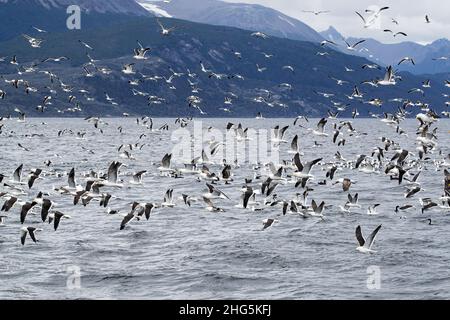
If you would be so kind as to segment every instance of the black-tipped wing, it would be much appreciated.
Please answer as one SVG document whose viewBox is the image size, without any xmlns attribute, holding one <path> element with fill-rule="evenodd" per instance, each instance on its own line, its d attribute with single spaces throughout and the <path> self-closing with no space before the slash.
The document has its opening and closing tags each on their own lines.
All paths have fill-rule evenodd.
<svg viewBox="0 0 450 320">
<path fill-rule="evenodd" d="M 41 211 L 41 217 L 43 222 L 45 222 L 47 218 L 49 211 L 52 205 L 52 202 L 49 200 L 44 198 Z"/>
<path fill-rule="evenodd" d="M 60 212 L 55 212 L 54 215 L 54 228 L 55 232 L 57 230 L 61 220 L 61 218 L 65 215 Z"/>
<path fill-rule="evenodd" d="M 14 172 L 13 176 L 13 180 L 17 182 L 20 182 L 21 180 L 22 171 L 23 167 L 23 164 L 21 164 Z"/>
<path fill-rule="evenodd" d="M 68 184 L 70 188 L 74 188 L 76 187 L 75 178 L 75 168 L 72 168 L 70 172 L 69 171 L 68 180 Z"/>
<path fill-rule="evenodd" d="M 26 237 L 28 233 L 28 231 L 24 229 L 22 229 L 21 232 L 21 237 L 20 235 L 21 240 L 21 244 L 24 245 L 25 243 Z"/>
<path fill-rule="evenodd" d="M 300 160 L 300 154 L 298 153 L 296 153 L 294 157 L 294 163 L 296 166 L 298 170 L 299 171 L 303 171 L 303 167 L 304 168 Z"/>
<path fill-rule="evenodd" d="M 305 164 L 304 167 L 304 171 L 307 173 L 309 173 L 313 166 L 320 162 L 322 159 L 323 158 L 319 158 Z"/>
<path fill-rule="evenodd" d="M 369 250 L 371 248 L 374 242 L 376 236 L 378 232 L 382 226 L 383 225 L 379 225 L 370 235 L 367 239 L 365 245 Z"/>
<path fill-rule="evenodd" d="M 356 229 L 356 237 L 358 242 L 360 246 L 364 246 L 365 242 L 364 238 L 361 231 L 361 227 L 358 225 Z"/>
<path fill-rule="evenodd" d="M 121 223 L 120 230 L 123 230 L 128 223 L 132 221 L 135 217 L 134 213 L 132 212 L 131 212 L 125 216 Z"/>
<path fill-rule="evenodd" d="M 36 229 L 32 227 L 28 227 L 27 230 L 28 228 L 28 232 L 30 236 L 30 237 L 34 243 L 37 243 L 37 238 L 36 240 L 35 233 Z"/>
</svg>

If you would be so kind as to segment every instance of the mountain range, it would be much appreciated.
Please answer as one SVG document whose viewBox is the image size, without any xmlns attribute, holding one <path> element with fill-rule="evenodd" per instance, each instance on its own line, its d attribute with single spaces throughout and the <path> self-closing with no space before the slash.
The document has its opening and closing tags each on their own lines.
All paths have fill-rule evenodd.
<svg viewBox="0 0 450 320">
<path fill-rule="evenodd" d="M 398 74 L 404 79 L 395 86 L 377 87 L 360 84 L 365 80 L 384 77 L 384 69 L 361 69 L 369 60 L 336 51 L 313 42 L 299 41 L 272 36 L 266 39 L 253 36 L 251 31 L 230 27 L 204 24 L 171 18 L 155 18 L 140 9 L 134 14 L 127 11 L 91 12 L 84 17 L 82 30 L 69 30 L 64 28 L 67 15 L 64 8 L 44 6 L 40 0 L 26 0 L 28 11 L 18 10 L 22 7 L 0 2 L 0 13 L 4 16 L 16 19 L 30 35 L 44 39 L 41 48 L 32 48 L 15 25 L 6 25 L 12 21 L 0 19 L 0 30 L 8 30 L 4 39 L 0 41 L 0 57 L 6 57 L 0 64 L 1 75 L 5 81 L 0 81 L 0 90 L 6 92 L 6 98 L 0 101 L 0 112 L 3 116 L 13 113 L 17 107 L 30 115 L 43 116 L 87 116 L 91 115 L 116 116 L 126 113 L 133 115 L 172 116 L 207 116 L 236 117 L 253 116 L 260 111 L 266 116 L 289 117 L 304 114 L 311 116 L 323 116 L 329 110 L 336 110 L 332 103 L 341 104 L 346 110 L 341 112 L 341 116 L 350 116 L 352 109 L 357 108 L 363 117 L 370 112 L 378 113 L 395 111 L 402 103 L 388 101 L 400 97 L 427 102 L 438 112 L 444 110 L 446 99 L 441 95 L 445 88 L 443 84 L 450 74 L 440 74 L 431 76 L 432 86 L 422 95 L 407 91 L 420 86 L 426 78 L 405 73 Z M 150 49 L 147 60 L 135 60 L 133 50 L 138 47 L 137 41 Z M 9 83 L 20 78 L 37 91 L 26 94 L 24 83 L 16 89 Z M 48 95 L 53 97 L 44 114 L 36 109 Z M 364 94 L 364 99 L 349 99 L 355 84 Z M 201 111 L 189 105 L 188 97 L 194 95 L 199 98 Z M 134 63 L 134 74 L 123 74 L 123 65 Z M 168 36 L 162 36 L 159 22 L 167 28 L 176 27 Z M 374 107 L 367 102 L 377 97 L 383 101 L 382 107 Z M 40 34 L 29 26 L 44 28 L 47 24 L 54 27 Z M 69 59 L 57 62 L 45 61 L 50 57 L 64 57 Z M 188 83 L 187 72 L 198 74 L 189 79 L 194 85 Z M 17 60 L 18 66 L 8 63 L 14 55 Z M 231 106 L 226 106 L 224 102 L 227 97 L 233 101 Z M 106 94 L 114 100 L 116 105 L 106 101 Z M 156 104 L 152 97 L 160 97 L 163 102 Z M 347 82 L 340 86 L 333 77 Z M 83 67 L 88 68 L 92 74 L 87 75 Z M 198 88 L 198 93 L 192 93 L 192 87 Z M 99 70 L 110 70 L 106 75 Z M 135 92 L 148 93 L 145 97 Z M 176 77 L 173 72 L 185 74 Z M 81 43 L 90 44 L 91 50 Z M 346 68 L 356 70 L 347 73 Z M 201 65 L 210 72 L 202 71 Z"/>
<path fill-rule="evenodd" d="M 173 0 L 169 2 L 159 1 L 137 0 L 144 5 L 152 5 L 146 8 L 154 14 L 160 14 L 165 11 L 165 17 L 169 16 L 180 19 L 213 25 L 229 26 L 252 31 L 259 31 L 267 34 L 273 36 L 295 40 L 318 42 L 322 41 L 323 37 L 313 29 L 304 23 L 273 9 L 259 5 L 240 3 L 230 3 L 217 0 Z"/>
<path fill-rule="evenodd" d="M 396 65 L 404 56 L 413 57 L 417 65 L 403 64 L 395 68 L 401 71 L 406 71 L 416 74 L 433 74 L 447 72 L 450 68 L 450 41 L 446 39 L 440 39 L 430 44 L 424 45 L 409 41 L 405 41 L 393 44 L 385 44 L 373 39 L 368 38 L 362 46 L 363 51 L 347 51 L 344 39 L 351 44 L 363 39 L 352 37 L 345 38 L 333 27 L 319 33 L 302 22 L 273 9 L 257 5 L 224 2 L 219 0 L 173 0 L 169 2 L 149 0 L 137 0 L 148 10 L 158 16 L 172 17 L 202 23 L 236 27 L 248 30 L 265 32 L 269 35 L 296 40 L 309 41 L 318 43 L 325 39 L 334 41 L 340 45 L 335 49 L 345 53 L 359 55 L 383 66 Z M 448 60 L 436 59 L 445 56 Z"/>
<path fill-rule="evenodd" d="M 351 44 L 361 40 L 366 40 L 354 54 L 367 58 L 382 65 L 395 65 L 398 70 L 410 72 L 416 74 L 434 74 L 450 71 L 450 41 L 447 39 L 439 39 L 429 44 L 423 45 L 415 42 L 407 41 L 390 44 L 385 44 L 370 38 L 360 38 L 350 37 L 346 38 L 339 33 L 335 28 L 331 26 L 320 34 L 327 40 L 333 41 L 342 47 L 346 46 L 345 41 Z M 415 65 L 409 64 L 405 64 L 397 65 L 403 57 L 411 57 L 415 60 Z"/>
</svg>

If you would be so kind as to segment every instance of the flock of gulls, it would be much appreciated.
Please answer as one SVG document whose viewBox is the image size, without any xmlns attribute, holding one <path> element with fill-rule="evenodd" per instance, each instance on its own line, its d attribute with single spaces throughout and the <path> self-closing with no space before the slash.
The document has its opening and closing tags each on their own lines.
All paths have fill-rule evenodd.
<svg viewBox="0 0 450 320">
<path fill-rule="evenodd" d="M 140 132 L 133 143 L 117 145 L 117 160 L 111 162 L 105 171 L 94 169 L 83 173 L 73 168 L 64 173 L 54 166 L 55 159 L 43 159 L 41 168 L 32 169 L 20 164 L 14 172 L 0 172 L 1 227 L 7 227 L 13 218 L 21 222 L 20 241 L 23 246 L 28 238 L 37 244 L 42 223 L 52 224 L 55 231 L 70 223 L 72 208 L 58 206 L 59 197 L 71 198 L 78 212 L 89 206 L 96 206 L 103 212 L 118 217 L 117 227 L 125 232 L 133 224 L 150 221 L 155 211 L 170 210 L 176 206 L 184 206 L 193 210 L 204 210 L 217 214 L 232 209 L 253 212 L 267 212 L 272 216 L 263 221 L 261 231 L 271 228 L 287 215 L 296 215 L 305 219 L 327 219 L 327 211 L 346 215 L 362 211 L 369 215 L 377 215 L 381 209 L 406 218 L 406 212 L 450 212 L 450 155 L 448 151 L 448 135 L 442 146 L 438 142 L 438 126 L 440 119 L 450 116 L 448 111 L 438 114 L 425 102 L 415 103 L 407 99 L 399 98 L 394 100 L 401 105 L 395 113 L 369 114 L 386 127 L 386 134 L 378 139 L 377 145 L 369 147 L 361 143 L 361 154 L 353 158 L 345 158 L 345 145 L 358 143 L 368 135 L 353 122 L 360 114 L 355 108 L 351 120 L 338 118 L 340 112 L 345 110 L 346 104 L 333 102 L 334 93 L 315 92 L 330 101 L 334 108 L 315 124 L 305 115 L 299 115 L 288 125 L 271 127 L 273 134 L 270 143 L 281 147 L 282 153 L 280 163 L 240 163 L 237 159 L 211 160 L 224 145 L 217 141 L 207 141 L 201 153 L 187 163 L 176 163 L 171 153 L 161 154 L 161 162 L 130 172 L 136 153 L 152 145 L 151 137 L 168 136 L 171 128 L 189 127 L 194 118 L 178 118 L 171 124 L 165 123 L 156 129 L 153 118 L 146 116 L 136 118 L 135 124 Z M 25 95 L 47 91 L 37 109 L 43 113 L 52 105 L 52 96 L 63 90 L 72 106 L 60 113 L 81 111 L 80 96 L 93 101 L 88 90 L 67 84 L 48 68 L 41 68 L 48 63 L 62 63 L 70 57 L 51 57 L 28 66 L 20 64 L 17 56 L 9 57 L 9 63 L 18 67 L 17 76 L 40 72 L 49 78 L 49 86 L 39 89 L 23 78 L 11 79 L 11 75 L 1 77 L 16 90 L 23 88 Z M 174 80 L 186 76 L 193 93 L 187 99 L 188 105 L 199 110 L 203 114 L 196 73 L 189 70 L 180 73 L 170 68 L 170 76 L 146 76 L 136 72 L 134 61 L 124 65 L 121 72 L 129 78 L 128 83 L 134 95 L 145 97 L 150 105 L 163 103 L 166 99 L 138 89 L 142 81 L 162 82 L 175 91 Z M 177 194 L 176 187 L 170 188 L 163 194 L 130 204 L 126 214 L 119 207 L 127 201 L 117 195 L 118 191 L 137 187 L 145 183 L 145 176 L 150 174 L 162 179 L 190 179 L 203 185 L 205 189 L 201 192 Z M 352 177 L 358 174 L 383 176 L 387 183 L 404 188 L 404 198 L 391 208 L 386 204 L 374 203 L 364 207 L 359 202 L 359 194 L 352 190 L 357 182 Z M 442 171 L 442 192 L 432 197 L 422 197 L 421 177 L 432 171 Z M 101 62 L 92 58 L 94 47 L 80 40 L 79 45 L 87 51 L 88 62 L 82 67 L 86 77 L 94 77 L 98 74 L 107 75 L 114 71 L 101 66 Z M 315 190 L 337 185 L 342 195 L 342 204 L 336 207 L 323 200 L 314 199 Z M 337 152 L 326 159 L 304 153 L 303 136 L 309 136 L 314 144 L 311 148 L 332 145 L 338 148 Z M 381 228 L 380 224 L 365 239 L 360 226 L 356 227 L 357 250 L 364 253 L 373 253 L 372 245 Z M 108 121 L 99 117 L 87 117 L 86 121 L 96 134 L 103 134 L 107 129 L 119 135 L 129 129 L 121 126 L 113 129 Z M 249 142 L 248 129 L 240 123 L 229 122 L 222 130 L 232 133 L 238 144 Z M 0 135 L 9 136 L 16 134 L 8 128 L 10 121 L 27 123 L 26 114 L 17 106 L 17 119 L 11 116 L 0 118 Z M 383 78 L 366 82 L 373 86 L 394 86 L 400 78 L 395 72 L 393 66 L 388 66 Z M 233 77 L 244 80 L 243 76 L 216 73 L 200 61 L 198 71 L 216 80 Z M 72 137 L 79 140 L 87 139 L 90 133 L 67 128 L 57 133 L 57 137 Z M 133 60 L 145 60 L 152 49 L 139 43 L 133 51 Z M 418 125 L 413 138 L 402 127 L 402 121 L 414 115 Z M 46 44 L 44 39 L 24 34 L 24 40 L 35 50 Z M 283 106 L 274 100 L 269 89 L 264 96 L 255 97 L 255 101 L 274 106 Z M 161 36 L 170 36 L 177 28 L 165 26 L 158 20 Z M 355 84 L 352 94 L 347 96 L 349 100 L 362 100 L 364 95 Z M 224 99 L 223 111 L 229 111 L 235 97 L 232 93 Z M 405 138 L 414 140 L 415 149 L 408 149 L 397 141 Z M 55 187 L 50 190 L 39 190 L 42 180 L 49 180 Z M 421 88 L 413 88 L 411 92 L 422 92 L 432 85 L 425 80 Z M 118 105 L 112 94 L 105 93 L 105 101 L 113 105 Z M 232 199 L 227 191 L 232 188 L 240 193 L 239 199 Z M 247 177 L 237 174 L 245 165 L 252 173 Z M 353 44 L 347 43 L 347 50 L 352 51 L 365 40 L 361 40 Z M 375 98 L 366 102 L 378 108 L 383 102 Z M 404 57 L 398 64 L 415 62 L 412 57 Z M 252 36 L 267 39 L 267 34 L 255 31 Z M 0 89 L 0 102 L 8 97 L 6 90 Z M 377 17 L 389 7 L 384 7 L 378 12 L 365 11 Z M 281 189 L 295 192 L 294 198 L 281 193 Z M 29 148 L 18 142 L 21 152 L 31 152 Z M 366 28 L 372 23 L 359 13 Z M 255 64 L 258 72 L 265 72 L 268 68 Z M 48 31 L 33 27 L 36 32 L 44 36 Z M 320 46 L 336 46 L 333 42 L 326 40 Z M 339 85 L 345 85 L 345 81 L 329 76 Z M 361 69 L 374 69 L 380 66 L 368 64 Z M 287 65 L 282 69 L 294 73 L 294 67 Z M 8 62 L 8 57 L 0 57 L 0 65 Z M 395 36 L 407 34 L 386 29 Z M 353 173 L 351 177 L 339 174 L 349 170 Z M 242 59 L 242 52 L 232 52 L 238 59 Z M 269 62 L 272 57 L 271 53 L 262 53 Z M 327 11 L 310 11 L 317 16 Z M 263 114 L 257 113 L 256 120 L 264 119 Z M 282 87 L 291 88 L 290 83 L 283 83 Z M 347 67 L 346 72 L 357 72 Z M 87 153 L 96 153 L 83 147 Z M 450 87 L 449 80 L 444 85 Z M 416 114 L 414 108 L 421 109 Z M 427 15 L 426 22 L 431 22 Z"/>
</svg>

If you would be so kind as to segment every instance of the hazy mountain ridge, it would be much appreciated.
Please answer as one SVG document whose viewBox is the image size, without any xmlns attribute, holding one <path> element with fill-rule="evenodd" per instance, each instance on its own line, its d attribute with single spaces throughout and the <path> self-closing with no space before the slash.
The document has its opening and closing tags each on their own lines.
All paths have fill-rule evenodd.
<svg viewBox="0 0 450 320">
<path fill-rule="evenodd" d="M 172 0 L 169 4 L 162 1 L 157 2 L 145 0 L 138 0 L 138 2 L 152 4 L 165 11 L 173 17 L 190 21 L 215 25 L 229 26 L 247 30 L 264 32 L 269 35 L 296 40 L 318 42 L 323 40 L 321 35 L 307 25 L 300 21 L 273 9 L 259 5 L 238 3 L 229 3 L 216 0 Z"/>
<path fill-rule="evenodd" d="M 325 39 L 333 41 L 342 46 L 342 51 L 347 53 L 365 57 L 373 61 L 382 65 L 392 65 L 402 71 L 407 71 L 416 74 L 435 74 L 450 71 L 450 41 L 447 39 L 439 39 L 430 44 L 424 45 L 410 41 L 406 41 L 390 44 L 385 44 L 370 38 L 358 38 L 352 37 L 344 38 L 333 26 L 328 29 L 320 33 Z M 363 39 L 367 40 L 359 46 L 359 50 L 355 52 L 350 52 L 345 49 L 345 44 L 344 39 L 351 44 Z M 412 57 L 415 61 L 415 66 L 409 63 L 397 65 L 403 57 Z M 448 60 L 432 60 L 442 57 L 448 57 Z"/>
</svg>

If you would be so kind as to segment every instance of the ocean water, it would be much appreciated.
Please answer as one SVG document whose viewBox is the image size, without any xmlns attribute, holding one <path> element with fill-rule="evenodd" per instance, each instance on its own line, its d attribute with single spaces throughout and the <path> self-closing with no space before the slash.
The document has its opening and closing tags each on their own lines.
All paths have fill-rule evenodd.
<svg viewBox="0 0 450 320">
<path fill-rule="evenodd" d="M 224 213 L 213 213 L 206 210 L 202 201 L 198 201 L 189 208 L 178 198 L 184 193 L 200 198 L 205 189 L 205 183 L 192 176 L 177 179 L 160 175 L 156 167 L 165 154 L 172 151 L 171 132 L 178 127 L 172 119 L 154 119 L 154 129 L 169 123 L 169 131 L 156 135 L 130 119 L 104 119 L 108 124 L 100 124 L 103 134 L 90 123 L 81 119 L 27 119 L 24 124 L 13 120 L 5 121 L 0 138 L 0 172 L 9 180 L 14 170 L 22 163 L 24 180 L 32 169 L 41 168 L 45 172 L 30 190 L 24 185 L 24 194 L 19 196 L 20 201 L 30 201 L 41 191 L 49 193 L 48 198 L 56 202 L 55 208 L 72 217 L 62 221 L 56 233 L 50 224 L 40 222 L 40 209 L 36 206 L 24 225 L 42 228 L 36 245 L 29 237 L 23 247 L 20 242 L 20 206 L 16 205 L 7 215 L 4 226 L 0 227 L 0 299 L 427 299 L 450 298 L 450 212 L 438 208 L 421 214 L 418 198 L 423 197 L 439 198 L 443 192 L 443 169 L 435 166 L 432 160 L 442 160 L 450 151 L 450 120 L 441 120 L 437 123 L 438 147 L 424 164 L 420 180 L 424 190 L 410 199 L 404 199 L 405 186 L 383 174 L 367 174 L 348 168 L 336 172 L 335 180 L 346 177 L 356 181 L 349 190 L 353 196 L 357 191 L 362 209 L 354 209 L 351 214 L 342 214 L 337 206 L 346 204 L 347 194 L 339 185 L 317 185 L 318 181 L 325 179 L 326 165 L 314 167 L 309 198 L 332 206 L 324 211 L 324 220 L 316 218 L 305 219 L 295 214 L 281 215 L 281 207 L 266 207 L 262 212 L 237 208 L 245 178 L 253 177 L 252 164 L 244 163 L 232 170 L 235 179 L 229 186 L 220 181 L 216 186 L 228 195 L 232 200 L 213 200 L 214 204 L 224 209 Z M 375 119 L 355 119 L 353 125 L 357 131 L 366 135 L 346 135 L 347 145 L 338 147 L 332 143 L 332 123 L 340 120 L 330 120 L 325 129 L 330 137 L 315 137 L 305 128 L 293 127 L 293 119 L 231 119 L 233 123 L 256 129 L 269 129 L 277 125 L 290 125 L 285 137 L 289 141 L 298 133 L 300 148 L 306 161 L 321 157 L 324 163 L 335 161 L 334 154 L 338 149 L 347 160 L 355 160 L 359 154 L 370 155 L 373 147 L 383 145 L 379 138 L 386 136 L 417 155 L 415 142 L 416 120 L 406 120 L 400 124 L 409 136 L 399 136 L 394 129 Z M 53 188 L 67 185 L 67 173 L 75 166 L 77 183 L 84 186 L 83 174 L 91 170 L 104 173 L 113 160 L 118 160 L 128 165 L 121 168 L 119 178 L 125 182 L 122 189 L 102 188 L 100 192 L 109 192 L 118 198 L 111 199 L 109 207 L 128 214 L 131 202 L 161 202 L 167 189 L 174 188 L 175 208 L 154 209 L 149 220 L 133 221 L 123 230 L 118 230 L 123 216 L 109 214 L 94 200 L 86 207 L 73 205 L 73 197 L 56 193 Z M 379 224 L 383 224 L 374 244 L 375 255 L 361 254 L 356 249 L 355 227 L 361 225 L 365 237 Z M 293 199 L 302 189 L 295 189 L 292 183 L 277 186 L 276 193 L 280 199 Z M 143 149 L 132 149 L 134 159 L 121 158 L 117 150 L 120 144 L 144 143 Z M 228 119 L 203 119 L 203 127 L 213 126 L 224 132 Z M 141 186 L 129 184 L 130 173 L 148 169 Z M 395 214 L 394 208 L 407 202 L 418 207 L 410 212 Z M 290 160 L 293 156 L 287 152 L 290 143 L 281 145 L 280 160 Z M 274 218 L 279 222 L 262 232 L 263 219 Z M 367 206 L 379 203 L 378 215 L 366 215 Z M 379 286 L 370 286 L 374 270 L 379 276 Z M 219 164 L 209 166 L 211 171 L 219 174 L 223 166 Z M 313 128 L 319 119 L 311 119 L 301 124 Z M 58 130 L 71 129 L 75 134 L 68 133 L 58 137 Z M 75 132 L 86 132 L 84 139 L 78 139 Z M 44 166 L 44 160 L 52 160 L 52 166 Z M 390 159 L 394 151 L 388 151 L 385 159 Z M 192 122 L 185 128 L 193 133 Z M 314 140 L 323 145 L 314 148 Z M 433 225 L 428 225 L 427 218 L 432 218 Z M 2 184 L 0 191 L 8 191 Z"/>
</svg>

